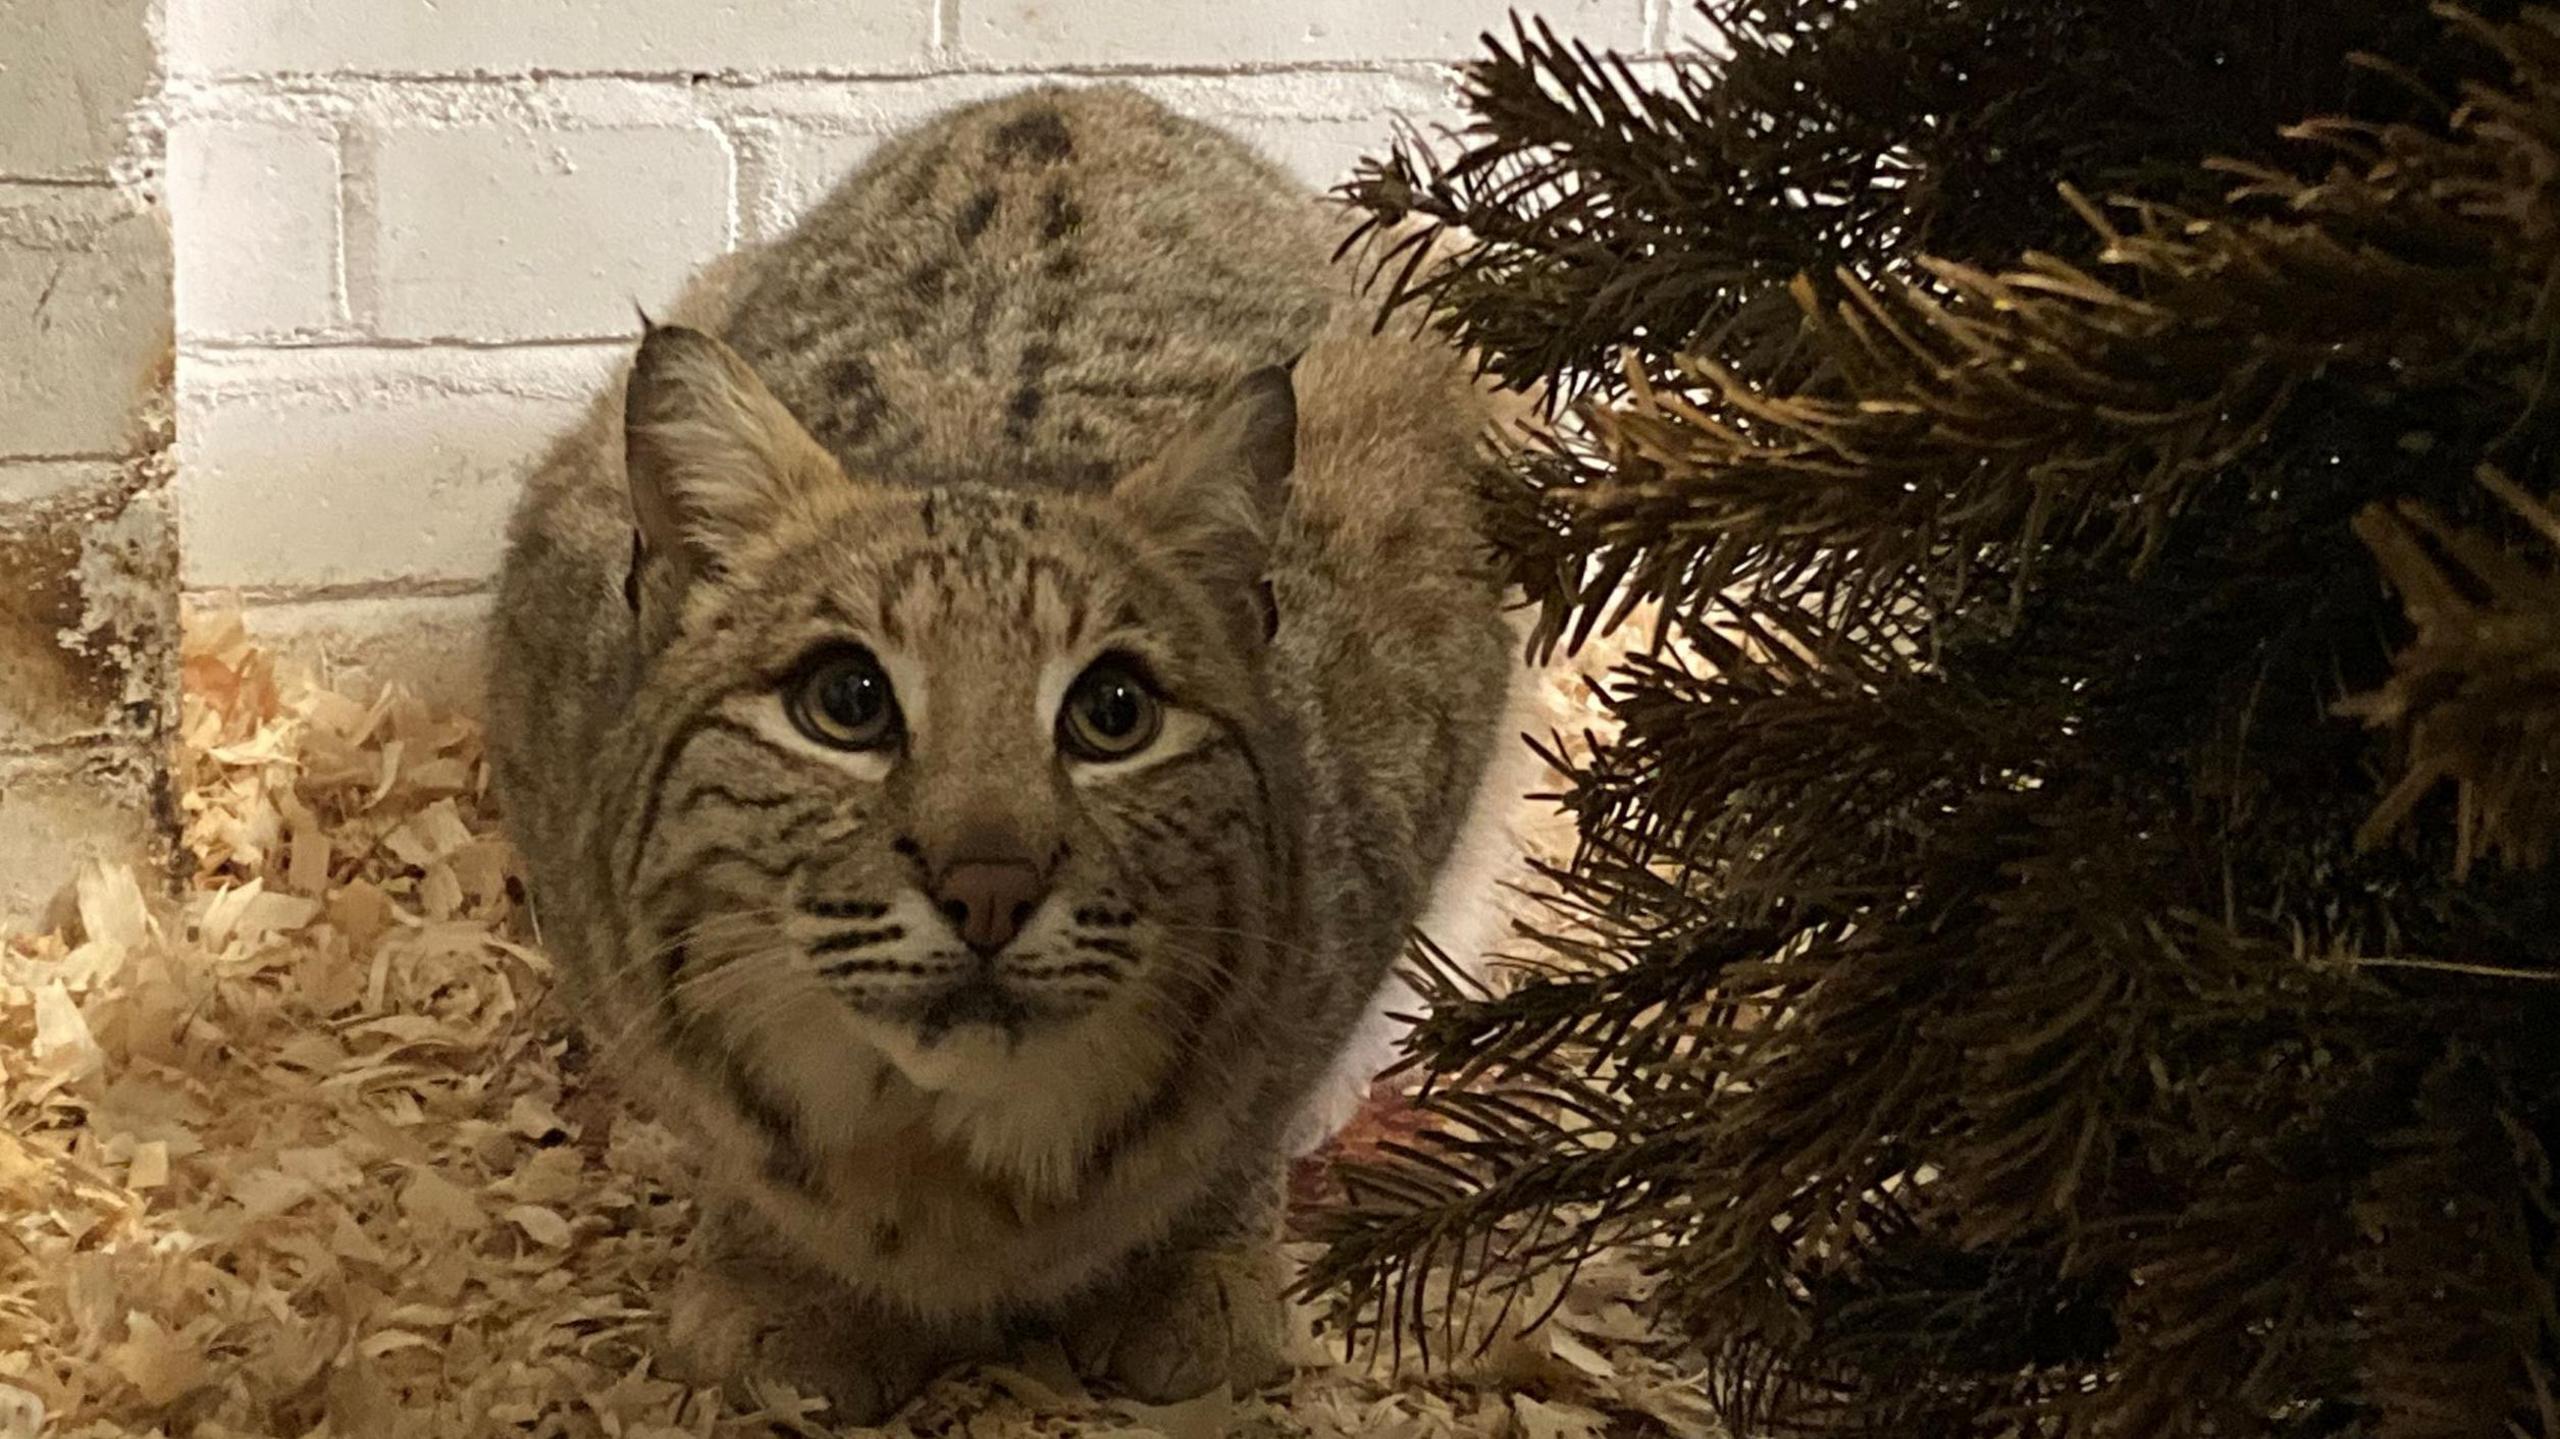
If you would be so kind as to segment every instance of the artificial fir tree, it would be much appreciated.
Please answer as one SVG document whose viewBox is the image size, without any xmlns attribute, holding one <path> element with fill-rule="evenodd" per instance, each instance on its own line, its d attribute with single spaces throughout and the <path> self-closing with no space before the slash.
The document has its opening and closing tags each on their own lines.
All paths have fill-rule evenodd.
<svg viewBox="0 0 2560 1439">
<path fill-rule="evenodd" d="M 1350 195 L 1382 222 L 1421 221 L 1386 261 L 1391 303 L 1446 327 L 1567 417 L 1515 451 L 1494 496 L 1501 557 L 1562 644 L 1644 606 L 1663 640 L 1612 678 L 1616 731 L 1570 774 L 1581 841 L 1541 963 L 1495 994 L 1434 969 L 1434 1009 L 1413 1040 L 1437 1136 L 1363 1180 L 1319 1269 L 1376 1323 L 1421 1323 L 1421 1275 L 1518 1276 L 1614 1242 L 1653 1245 L 1664 1317 L 1698 1344 L 1737 1430 L 1893 1434 L 2560 1436 L 2560 1230 L 2550 1169 L 2560 1102 L 2560 520 L 2547 508 L 2560 408 L 2560 15 L 2355 0 L 1728 0 L 1708 12 L 1730 54 L 1643 73 L 1527 30 L 1470 70 L 1471 125 L 1448 154 L 1417 138 L 1365 169 Z M 1477 243 L 1441 265 L 1419 263 L 1450 225 Z"/>
</svg>

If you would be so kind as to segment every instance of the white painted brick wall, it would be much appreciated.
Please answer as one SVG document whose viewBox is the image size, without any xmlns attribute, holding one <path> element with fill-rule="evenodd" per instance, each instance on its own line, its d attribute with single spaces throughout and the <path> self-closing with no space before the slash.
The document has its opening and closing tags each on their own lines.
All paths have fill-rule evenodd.
<svg viewBox="0 0 2560 1439">
<path fill-rule="evenodd" d="M 663 74 L 789 71 L 833 74 L 908 71 L 926 69 L 934 33 L 934 8 L 921 0 L 171 0 L 172 56 L 179 65 L 229 77 L 303 72 L 401 75 L 572 73 Z"/>
<path fill-rule="evenodd" d="M 527 130 L 502 125 L 426 128 L 403 124 L 373 139 L 371 214 L 353 220 L 368 229 L 372 262 L 369 314 L 373 333 L 396 339 L 532 340 L 620 336 L 632 330 L 635 304 L 670 295 L 702 260 L 732 243 L 731 153 L 723 134 L 709 127 Z"/>
<path fill-rule="evenodd" d="M 333 132 L 290 124 L 210 122 L 182 126 L 170 137 L 169 174 L 172 211 L 186 216 L 185 242 L 175 255 L 177 320 L 182 334 L 246 339 L 276 338 L 344 328 L 346 316 L 341 275 L 340 148 Z"/>
<path fill-rule="evenodd" d="M 1233 65 L 1452 59 L 1474 54 L 1479 33 L 1508 31 L 1509 0 L 1342 0 L 1338 3 L 1155 3 L 1151 0 L 1076 3 L 1072 0 L 975 0 L 962 8 L 961 53 L 1006 65 L 1088 64 Z M 1559 29 L 1585 38 L 1596 49 L 1636 50 L 1642 46 L 1647 18 L 1640 8 L 1610 0 L 1550 0 L 1539 8 Z"/>
<path fill-rule="evenodd" d="M 332 603 L 357 628 L 400 614 L 451 617 L 488 578 L 517 478 L 627 349 L 637 305 L 662 306 L 693 267 L 725 249 L 775 236 L 885 136 L 950 106 L 1049 78 L 1121 77 L 1244 137 L 1315 186 L 1333 185 L 1403 117 L 1454 121 L 1455 65 L 1479 53 L 1478 33 L 1509 30 L 1504 0 L 391 0 L 168 0 L 170 185 L 178 268 L 180 490 L 188 587 L 245 594 L 302 634 L 334 633 Z M 1669 0 L 1527 0 L 1561 30 L 1604 48 L 1658 50 Z"/>
<path fill-rule="evenodd" d="M 188 588 L 274 597 L 405 585 L 428 592 L 484 580 L 497 562 L 506 514 L 525 463 L 574 420 L 620 352 L 604 345 L 497 348 L 425 347 L 385 351 L 333 346 L 291 350 L 221 352 L 194 360 L 179 400 L 178 428 L 183 579 Z"/>
</svg>

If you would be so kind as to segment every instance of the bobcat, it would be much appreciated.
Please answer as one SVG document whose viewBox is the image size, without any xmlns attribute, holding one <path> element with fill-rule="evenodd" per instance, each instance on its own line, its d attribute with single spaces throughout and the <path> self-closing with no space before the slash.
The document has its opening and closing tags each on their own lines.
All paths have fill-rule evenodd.
<svg viewBox="0 0 2560 1439">
<path fill-rule="evenodd" d="M 1158 1402 L 1270 1376 L 1276 1365 L 1278 1184 L 1290 1124 L 1371 1003 L 1474 811 L 1516 667 L 1480 539 L 1475 468 L 1492 403 L 1446 346 L 1373 326 L 1340 277 L 1321 206 L 1243 146 L 1121 87 L 1041 88 L 951 112 L 887 144 L 785 237 L 705 277 L 686 324 L 649 324 L 626 379 L 532 476 L 513 522 L 491 636 L 494 774 L 579 1019 L 649 1098 L 698 1139 L 717 1201 L 697 1245 L 710 1261 L 669 1305 L 676 1358 L 728 1380 L 781 1371 L 861 1423 L 893 1408 L 942 1366 L 1037 1330 L 1055 1334 L 1102 1381 Z"/>
</svg>

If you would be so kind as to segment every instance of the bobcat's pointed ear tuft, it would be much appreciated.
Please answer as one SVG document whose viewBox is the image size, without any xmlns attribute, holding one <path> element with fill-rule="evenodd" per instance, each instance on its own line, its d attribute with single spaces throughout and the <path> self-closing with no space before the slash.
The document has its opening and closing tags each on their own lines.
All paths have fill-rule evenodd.
<svg viewBox="0 0 2560 1439">
<path fill-rule="evenodd" d="M 1149 532 L 1225 600 L 1250 607 L 1262 601 L 1258 590 L 1296 456 L 1298 420 L 1293 381 L 1287 368 L 1269 365 L 1237 380 L 1152 462 L 1132 472 L 1114 492 Z"/>
<path fill-rule="evenodd" d="M 768 530 L 795 501 L 821 487 L 844 482 L 840 468 L 731 349 L 707 334 L 680 326 L 651 325 L 646 329 L 625 390 L 625 464 L 641 546 L 650 562 L 671 562 L 686 579 L 719 574 L 724 557 L 745 539 Z"/>
</svg>

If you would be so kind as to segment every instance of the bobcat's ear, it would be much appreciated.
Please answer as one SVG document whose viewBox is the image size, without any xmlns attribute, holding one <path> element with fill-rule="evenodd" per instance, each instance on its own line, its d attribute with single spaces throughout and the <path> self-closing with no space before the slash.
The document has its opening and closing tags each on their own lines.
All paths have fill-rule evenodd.
<svg viewBox="0 0 2560 1439">
<path fill-rule="evenodd" d="M 624 421 L 625 463 L 643 559 L 672 564 L 686 580 L 720 573 L 726 555 L 752 535 L 767 532 L 796 502 L 824 486 L 843 483 L 841 469 L 729 347 L 701 331 L 675 326 L 647 328 L 626 386 Z"/>
<path fill-rule="evenodd" d="M 1298 417 L 1292 377 L 1285 367 L 1269 365 L 1237 380 L 1153 461 L 1124 478 L 1114 492 L 1154 537 L 1221 596 L 1239 603 L 1263 603 L 1259 589 L 1295 459 Z"/>
</svg>

